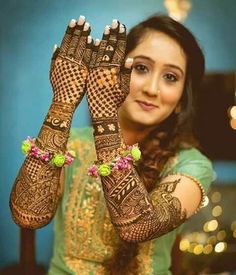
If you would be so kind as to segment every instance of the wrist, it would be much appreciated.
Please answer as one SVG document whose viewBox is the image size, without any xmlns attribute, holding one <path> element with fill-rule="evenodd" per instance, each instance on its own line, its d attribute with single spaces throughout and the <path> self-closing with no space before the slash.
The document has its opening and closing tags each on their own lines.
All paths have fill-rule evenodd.
<svg viewBox="0 0 236 275">
<path fill-rule="evenodd" d="M 53 102 L 50 107 L 45 119 L 42 127 L 36 140 L 36 145 L 43 150 L 46 150 L 51 152 L 55 152 L 60 151 L 65 152 L 67 143 L 69 136 L 73 115 L 75 110 L 75 106 L 73 105 L 57 102 Z"/>
<path fill-rule="evenodd" d="M 119 151 L 123 144 L 123 140 L 122 138 L 120 126 L 118 121 L 118 117 L 114 117 L 110 118 L 105 118 L 97 119 L 93 121 L 94 137 L 96 151 L 97 155 L 97 159 L 100 161 L 105 162 L 109 161 L 115 158 L 119 153 Z"/>
</svg>

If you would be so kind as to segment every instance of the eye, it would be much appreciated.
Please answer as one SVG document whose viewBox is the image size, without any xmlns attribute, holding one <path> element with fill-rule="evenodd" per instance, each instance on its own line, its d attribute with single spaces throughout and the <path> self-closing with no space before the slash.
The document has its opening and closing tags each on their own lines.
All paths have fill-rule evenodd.
<svg viewBox="0 0 236 275">
<path fill-rule="evenodd" d="M 146 65 L 142 64 L 137 64 L 132 67 L 139 73 L 144 73 L 148 72 L 148 67 Z"/>
<path fill-rule="evenodd" d="M 173 74 L 172 73 L 168 73 L 164 75 L 164 79 L 168 81 L 169 82 L 176 82 L 177 81 L 177 77 Z"/>
</svg>

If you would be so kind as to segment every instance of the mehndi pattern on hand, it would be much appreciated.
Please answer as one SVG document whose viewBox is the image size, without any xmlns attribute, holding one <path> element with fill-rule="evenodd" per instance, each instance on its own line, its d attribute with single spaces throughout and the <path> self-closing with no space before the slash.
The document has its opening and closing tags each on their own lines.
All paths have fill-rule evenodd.
<svg viewBox="0 0 236 275">
<path fill-rule="evenodd" d="M 37 139 L 35 141 L 36 146 L 43 151 L 46 151 L 53 154 L 57 152 L 63 154 L 65 153 L 73 115 L 76 108 L 81 101 L 85 93 L 86 81 L 88 73 L 88 66 L 92 52 L 92 38 L 89 36 L 90 28 L 89 24 L 85 22 L 85 18 L 82 15 L 77 22 L 72 19 L 67 29 L 60 48 L 56 48 L 51 61 L 50 78 L 54 95 L 52 104 L 46 117 Z M 56 211 L 61 195 L 60 176 L 62 171 L 62 167 L 56 167 L 41 160 L 28 155 L 18 174 L 11 192 L 10 205 L 13 217 L 16 223 L 23 227 L 34 229 L 44 226 L 50 222 Z"/>
</svg>

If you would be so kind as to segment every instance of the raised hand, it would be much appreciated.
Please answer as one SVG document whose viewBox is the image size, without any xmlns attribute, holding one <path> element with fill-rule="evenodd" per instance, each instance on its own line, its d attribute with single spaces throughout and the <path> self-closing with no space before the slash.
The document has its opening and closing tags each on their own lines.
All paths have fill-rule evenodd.
<svg viewBox="0 0 236 275">
<path fill-rule="evenodd" d="M 87 83 L 87 98 L 94 129 L 95 144 L 98 159 L 104 162 L 115 157 L 117 155 L 117 151 L 121 146 L 121 136 L 118 121 L 118 109 L 125 99 L 129 91 L 129 85 L 131 69 L 124 67 L 125 61 L 124 63 L 126 44 L 126 34 L 124 25 L 120 24 L 117 20 L 113 20 L 112 27 L 106 26 L 103 36 L 103 38 L 99 45 L 94 47 L 90 65 L 90 70 Z"/>
<path fill-rule="evenodd" d="M 90 71 L 87 84 L 87 97 L 93 122 L 96 118 L 109 117 L 113 117 L 117 116 L 117 110 L 125 99 L 129 91 L 130 69 L 128 69 L 124 66 L 125 62 L 124 63 L 126 44 L 126 37 L 125 26 L 121 24 L 116 20 L 113 20 L 112 27 L 106 26 L 105 29 L 102 40 L 98 46 L 95 46 L 94 52 L 97 53 L 92 58 L 90 64 Z"/>
<path fill-rule="evenodd" d="M 28 154 L 20 170 L 13 186 L 10 198 L 10 205 L 14 221 L 21 226 L 33 229 L 41 227 L 50 222 L 56 211 L 62 192 L 62 184 L 60 184 L 60 178 L 62 170 L 61 164 L 56 166 L 51 163 L 53 156 L 57 155 L 65 157 L 66 148 L 70 130 L 73 115 L 76 108 L 81 101 L 85 92 L 86 80 L 88 73 L 88 66 L 92 51 L 92 38 L 89 36 L 90 30 L 89 24 L 85 22 L 85 18 L 81 16 L 78 21 L 72 19 L 68 27 L 60 48 L 57 48 L 53 55 L 51 63 L 50 78 L 53 89 L 54 97 L 48 113 L 45 119 L 38 136 L 34 141 L 38 151 L 48 156 L 47 160 Z"/>
<path fill-rule="evenodd" d="M 92 52 L 92 39 L 89 35 L 91 30 L 88 22 L 85 22 L 85 18 L 81 15 L 77 23 L 74 19 L 71 20 L 61 44 L 61 47 L 56 49 L 53 55 L 51 63 L 50 78 L 51 83 L 53 88 L 54 96 L 53 101 L 56 102 L 66 103 L 74 105 L 76 107 L 81 101 L 84 95 L 85 91 L 85 84 L 88 73 L 88 67 L 90 59 Z"/>
</svg>

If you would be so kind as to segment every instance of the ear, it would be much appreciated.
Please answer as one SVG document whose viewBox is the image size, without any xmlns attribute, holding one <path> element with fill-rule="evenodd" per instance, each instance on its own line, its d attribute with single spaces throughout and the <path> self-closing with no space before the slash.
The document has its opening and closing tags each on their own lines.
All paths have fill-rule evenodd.
<svg viewBox="0 0 236 275">
<path fill-rule="evenodd" d="M 181 111 L 181 105 L 179 102 L 175 108 L 174 112 L 175 114 L 179 114 Z"/>
</svg>

